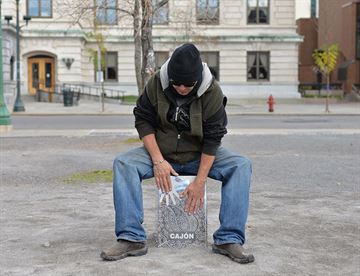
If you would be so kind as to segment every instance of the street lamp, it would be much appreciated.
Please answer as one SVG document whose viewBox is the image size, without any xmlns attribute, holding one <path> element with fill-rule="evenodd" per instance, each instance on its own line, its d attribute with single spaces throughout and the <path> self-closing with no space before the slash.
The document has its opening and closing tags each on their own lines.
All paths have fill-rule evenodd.
<svg viewBox="0 0 360 276">
<path fill-rule="evenodd" d="M 24 26 L 20 26 L 19 21 L 19 1 L 21 0 L 16 0 L 16 97 L 13 109 L 13 112 L 25 111 L 24 105 L 21 99 L 20 86 L 20 28 Z M 23 18 L 26 22 L 26 26 L 31 19 L 31 17 L 30 16 L 24 16 Z M 12 20 L 12 16 L 5 16 L 5 20 L 7 20 L 8 25 L 11 20 Z"/>
<path fill-rule="evenodd" d="M 2 23 L 1 10 L 1 6 L 2 0 L 0 0 L 0 133 L 3 129 L 6 130 L 11 129 L 11 117 L 10 113 L 9 113 L 4 100 L 4 94 L 3 75 L 3 53 L 2 48 L 3 50 L 2 43 Z"/>
</svg>

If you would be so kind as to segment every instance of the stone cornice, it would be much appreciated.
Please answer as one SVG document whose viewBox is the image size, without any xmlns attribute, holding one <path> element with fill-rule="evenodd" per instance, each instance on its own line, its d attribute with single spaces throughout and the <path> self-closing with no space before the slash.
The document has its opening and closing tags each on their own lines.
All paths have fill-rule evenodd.
<svg viewBox="0 0 360 276">
<path fill-rule="evenodd" d="M 181 36 L 175 35 L 153 36 L 153 42 L 163 42 L 186 41 L 199 42 L 203 41 L 210 42 L 224 42 L 228 43 L 251 42 L 286 42 L 299 43 L 303 41 L 303 37 L 299 35 L 294 34 L 260 34 L 256 35 L 241 35 L 203 36 Z M 22 37 L 26 38 L 33 37 L 39 38 L 41 37 L 45 38 L 49 37 L 54 38 L 61 38 L 65 37 L 72 38 L 78 38 L 86 40 L 88 42 L 94 42 L 94 40 L 87 37 L 84 31 L 80 30 L 24 30 L 22 33 Z M 113 35 L 105 35 L 106 39 L 106 42 L 112 43 L 121 42 L 133 42 L 133 37 L 129 35 Z"/>
</svg>

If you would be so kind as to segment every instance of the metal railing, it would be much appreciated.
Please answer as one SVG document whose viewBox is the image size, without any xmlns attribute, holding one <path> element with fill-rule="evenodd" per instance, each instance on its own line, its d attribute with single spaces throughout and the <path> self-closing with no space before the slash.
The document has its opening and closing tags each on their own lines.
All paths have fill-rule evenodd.
<svg viewBox="0 0 360 276">
<path fill-rule="evenodd" d="M 80 93 L 80 95 L 85 95 L 90 96 L 101 97 L 102 93 L 104 93 L 104 97 L 107 98 L 113 99 L 124 100 L 125 94 L 126 96 L 126 91 L 109 88 L 105 87 L 103 88 L 100 86 L 96 85 L 84 84 L 83 83 L 77 84 L 63 83 L 56 89 L 55 90 L 55 94 L 58 90 L 60 94 L 63 89 L 71 89 L 72 91 Z"/>
<path fill-rule="evenodd" d="M 356 94 L 360 96 L 360 83 L 354 83 L 352 86 L 352 91 L 356 93 Z"/>
<path fill-rule="evenodd" d="M 61 102 L 63 97 L 63 91 L 70 90 L 74 96 L 74 102 L 76 103 L 85 96 L 90 97 L 100 98 L 103 92 L 104 98 L 109 99 L 119 100 L 123 101 L 127 91 L 120 90 L 104 87 L 104 89 L 100 86 L 96 85 L 86 84 L 60 83 L 62 84 L 57 84 L 51 88 L 37 88 L 35 98 L 37 101 L 52 102 Z"/>
<path fill-rule="evenodd" d="M 327 84 L 325 83 L 302 83 L 297 87 L 299 87 L 299 91 L 312 90 L 327 89 Z M 330 83 L 329 86 L 330 90 L 341 90 L 342 88 L 342 83 Z"/>
<path fill-rule="evenodd" d="M 325 83 L 302 83 L 298 85 L 298 90 L 302 97 L 307 96 L 320 96 L 324 95 L 325 91 L 327 91 L 327 84 Z M 330 82 L 329 87 L 330 94 L 342 97 L 343 95 L 343 84 L 341 83 L 331 83 Z"/>
</svg>

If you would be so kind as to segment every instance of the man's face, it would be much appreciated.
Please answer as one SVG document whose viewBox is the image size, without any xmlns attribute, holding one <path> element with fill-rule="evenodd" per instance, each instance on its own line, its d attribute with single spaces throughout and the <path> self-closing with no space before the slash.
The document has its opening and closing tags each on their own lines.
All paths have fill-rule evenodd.
<svg viewBox="0 0 360 276">
<path fill-rule="evenodd" d="M 193 82 L 195 83 L 187 84 L 182 84 L 172 83 L 172 85 L 179 95 L 185 96 L 189 94 L 193 89 L 197 82 Z"/>
</svg>

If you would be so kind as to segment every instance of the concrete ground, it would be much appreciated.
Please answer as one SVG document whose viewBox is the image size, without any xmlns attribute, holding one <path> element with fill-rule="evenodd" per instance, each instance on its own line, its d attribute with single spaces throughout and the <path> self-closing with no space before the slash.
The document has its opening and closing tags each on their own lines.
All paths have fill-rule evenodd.
<svg viewBox="0 0 360 276">
<path fill-rule="evenodd" d="M 155 248 L 156 191 L 151 179 L 143 184 L 145 215 L 144 225 L 149 236 L 149 253 L 143 257 L 129 258 L 115 262 L 104 262 L 98 257 L 101 250 L 114 244 L 114 214 L 112 202 L 112 187 L 110 181 L 99 181 L 92 183 L 82 180 L 65 182 L 73 173 L 100 170 L 110 170 L 114 156 L 140 144 L 118 134 L 87 135 L 79 136 L 43 136 L 1 137 L 0 232 L 0 275 L 201 275 L 360 275 L 360 215 L 359 194 L 360 134 L 300 134 L 278 135 L 274 132 L 270 134 L 228 135 L 224 140 L 224 146 L 251 158 L 253 162 L 253 180 L 245 250 L 254 254 L 256 259 L 254 263 L 247 265 L 240 265 L 223 256 L 212 254 L 210 248 L 198 247 L 179 250 Z M 208 222 L 209 226 L 208 241 L 212 243 L 211 234 L 218 226 L 218 208 L 220 201 L 220 183 L 209 180 L 208 191 Z"/>
</svg>

